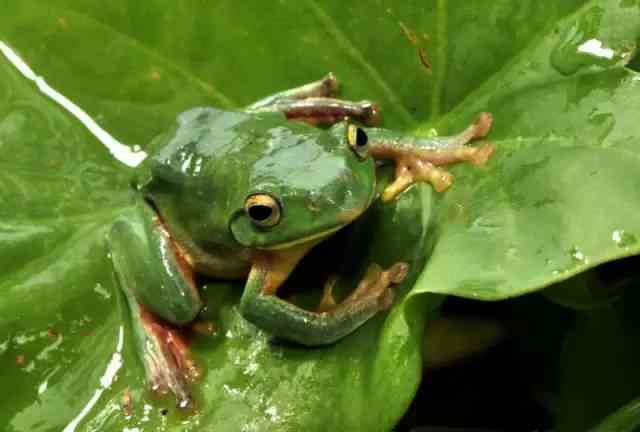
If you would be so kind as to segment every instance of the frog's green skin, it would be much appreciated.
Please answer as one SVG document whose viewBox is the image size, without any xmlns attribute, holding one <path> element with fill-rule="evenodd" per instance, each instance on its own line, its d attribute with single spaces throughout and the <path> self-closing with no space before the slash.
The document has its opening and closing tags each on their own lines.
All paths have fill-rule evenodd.
<svg viewBox="0 0 640 432">
<path fill-rule="evenodd" d="M 304 241 L 308 238 L 332 232 L 345 225 L 369 206 L 374 199 L 375 179 L 375 166 L 372 158 L 360 159 L 345 142 L 345 123 L 337 124 L 327 132 L 302 123 L 288 122 L 281 113 L 252 114 L 220 111 L 212 108 L 198 108 L 180 115 L 178 126 L 163 139 L 156 142 L 144 164 L 140 184 L 141 193 L 155 205 L 175 240 L 186 248 L 195 261 L 196 269 L 215 277 L 238 277 L 248 274 L 250 250 L 267 249 Z M 282 208 L 282 217 L 277 226 L 267 229 L 254 225 L 244 211 L 246 197 L 258 193 L 267 193 L 277 198 Z"/>
<path fill-rule="evenodd" d="M 440 182 L 442 173 L 428 161 L 447 163 L 473 159 L 477 155 L 461 144 L 489 130 L 446 139 L 418 140 L 380 129 L 367 129 L 369 142 L 354 144 L 354 126 L 347 121 L 335 122 L 344 109 L 354 116 L 371 109 L 371 103 L 353 103 L 319 97 L 336 89 L 331 75 L 324 80 L 262 100 L 246 112 L 231 112 L 208 108 L 195 108 L 180 115 L 175 126 L 151 145 L 148 157 L 138 170 L 135 182 L 137 198 L 136 216 L 123 217 L 114 224 L 108 239 L 115 270 L 132 311 L 134 327 L 149 380 L 160 391 L 172 390 L 183 406 L 189 403 L 188 381 L 199 373 L 173 326 L 184 326 L 194 321 L 203 306 L 194 279 L 195 272 L 222 279 L 247 279 L 239 308 L 244 318 L 275 335 L 305 345 L 330 344 L 355 330 L 372 316 L 390 306 L 393 296 L 391 286 L 403 280 L 407 264 L 399 263 L 384 271 L 374 264 L 350 297 L 336 305 L 328 286 L 318 311 L 306 311 L 274 295 L 301 258 L 316 244 L 359 217 L 376 198 L 375 158 L 397 160 L 396 179 L 386 198 L 391 199 L 415 181 Z M 266 227 L 252 219 L 247 208 L 249 198 L 266 195 L 275 199 L 281 214 L 275 225 Z M 327 122 L 335 124 L 325 131 L 304 123 L 287 121 L 294 113 L 308 115 L 309 123 Z M 421 157 L 418 169 L 409 166 Z"/>
</svg>

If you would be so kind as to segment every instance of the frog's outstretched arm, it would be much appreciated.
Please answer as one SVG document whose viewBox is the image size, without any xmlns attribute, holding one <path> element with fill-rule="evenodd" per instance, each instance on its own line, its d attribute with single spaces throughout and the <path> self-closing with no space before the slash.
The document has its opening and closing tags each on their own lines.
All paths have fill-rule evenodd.
<svg viewBox="0 0 640 432">
<path fill-rule="evenodd" d="M 145 203 L 140 203 L 135 214 L 123 217 L 115 223 L 108 237 L 111 256 L 117 277 L 128 302 L 132 317 L 134 332 L 148 379 L 154 390 L 164 393 L 170 390 L 177 396 L 179 407 L 187 407 L 191 400 L 188 383 L 200 374 L 192 359 L 189 348 L 173 325 L 183 325 L 191 322 L 201 309 L 202 303 L 193 281 L 193 276 L 183 261 L 179 251 L 153 210 Z"/>
<path fill-rule="evenodd" d="M 404 263 L 397 263 L 385 270 L 374 264 L 370 266 L 366 274 L 354 292 L 341 303 L 336 304 L 331 294 L 334 280 L 330 280 L 325 287 L 325 294 L 317 311 L 308 311 L 277 297 L 276 292 L 301 258 L 316 243 L 311 243 L 279 251 L 265 251 L 256 257 L 245 287 L 240 306 L 241 313 L 247 320 L 279 337 L 308 346 L 324 345 L 333 343 L 352 332 L 378 312 L 390 308 L 394 294 L 391 287 L 403 281 L 409 267 Z"/>
<path fill-rule="evenodd" d="M 330 97 L 334 94 L 339 86 L 334 74 L 330 73 L 322 79 L 299 87 L 274 94 L 260 100 L 245 108 L 246 112 L 282 112 L 289 120 L 302 121 L 313 125 L 324 124 L 332 124 L 343 121 L 346 116 L 367 125 L 378 125 L 380 117 L 377 105 L 369 101 L 354 102 Z"/>
<path fill-rule="evenodd" d="M 390 201 L 415 182 L 427 182 L 432 184 L 435 190 L 439 192 L 447 189 L 453 183 L 453 176 L 445 170 L 437 167 L 460 162 L 470 162 L 477 166 L 485 163 L 493 153 L 495 148 L 491 143 L 478 147 L 468 147 L 464 145 L 471 141 L 486 136 L 491 128 L 492 118 L 489 113 L 481 113 L 475 121 L 463 131 L 454 136 L 446 137 L 423 138 L 410 136 L 389 130 L 374 128 L 365 128 L 368 138 L 369 153 L 377 160 L 395 160 L 395 181 L 385 188 L 382 197 L 383 201 Z"/>
</svg>

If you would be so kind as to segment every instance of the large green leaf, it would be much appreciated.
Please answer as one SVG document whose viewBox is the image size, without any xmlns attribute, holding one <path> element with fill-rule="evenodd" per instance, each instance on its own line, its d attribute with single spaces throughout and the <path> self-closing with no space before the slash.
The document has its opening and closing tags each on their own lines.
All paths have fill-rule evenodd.
<svg viewBox="0 0 640 432">
<path fill-rule="evenodd" d="M 534 33 L 525 47 L 434 123 L 437 131 L 446 130 L 469 119 L 480 110 L 492 111 L 496 120 L 491 137 L 500 150 L 485 172 L 460 168 L 457 186 L 438 200 L 432 239 L 434 246 L 429 262 L 419 280 L 416 292 L 435 292 L 492 300 L 523 294 L 564 279 L 606 261 L 638 253 L 640 185 L 640 134 L 636 118 L 640 108 L 640 76 L 621 67 L 631 56 L 640 32 L 640 7 L 634 2 L 588 1 L 564 17 L 555 16 L 552 10 L 546 11 L 547 25 Z M 584 54 L 586 44 L 603 49 Z"/>
<path fill-rule="evenodd" d="M 416 278 L 426 254 L 431 254 L 415 288 L 385 317 L 380 317 L 334 347 L 312 350 L 270 344 L 265 335 L 241 320 L 235 307 L 240 287 L 210 285 L 206 290 L 210 315 L 221 328 L 215 337 L 195 340 L 196 356 L 206 372 L 198 392 L 199 409 L 191 416 L 162 412 L 171 399 L 149 400 L 128 331 L 128 314 L 115 285 L 103 239 L 110 222 L 129 205 L 126 191 L 130 171 L 76 121 L 39 92 L 4 59 L 0 60 L 0 147 L 4 151 L 0 219 L 0 258 L 4 272 L 0 284 L 0 382 L 13 393 L 0 407 L 0 425 L 8 431 L 139 428 L 226 430 L 389 430 L 407 406 L 419 381 L 422 326 L 439 301 L 427 291 L 493 299 L 533 291 L 598 263 L 638 252 L 640 196 L 638 133 L 634 112 L 638 107 L 638 76 L 622 68 L 638 37 L 640 7 L 636 1 L 544 1 L 524 3 L 508 1 L 378 1 L 347 4 L 333 0 L 278 3 L 217 1 L 214 5 L 204 2 L 57 0 L 47 2 L 3 1 L 0 40 L 14 48 L 36 73 L 78 105 L 121 142 L 143 147 L 183 110 L 198 105 L 238 107 L 268 93 L 312 80 L 332 70 L 342 79 L 346 98 L 369 98 L 380 102 L 387 126 L 424 134 L 450 132 L 463 127 L 481 110 L 494 113 L 497 156 L 485 169 L 456 167 L 457 182 L 450 191 L 434 199 L 428 187 L 417 187 L 390 206 L 375 206 L 358 234 L 363 261 L 411 260 Z M 611 60 L 577 50 L 593 39 L 602 43 Z M 134 411 L 128 419 L 119 408 L 125 387 L 131 390 Z M 425 70 L 411 37 L 432 63 L 432 72 Z"/>
</svg>

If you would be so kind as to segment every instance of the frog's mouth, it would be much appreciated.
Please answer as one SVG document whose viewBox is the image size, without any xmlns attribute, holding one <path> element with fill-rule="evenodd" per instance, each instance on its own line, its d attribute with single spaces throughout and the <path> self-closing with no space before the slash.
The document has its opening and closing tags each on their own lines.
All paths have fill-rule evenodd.
<svg viewBox="0 0 640 432">
<path fill-rule="evenodd" d="M 333 228 L 329 229 L 322 232 L 305 238 L 283 243 L 278 244 L 273 246 L 261 248 L 261 250 L 266 251 L 280 251 L 291 250 L 293 254 L 293 252 L 298 246 L 302 246 L 310 244 L 315 245 L 319 243 L 332 236 L 336 232 L 343 228 L 345 226 L 343 225 Z"/>
</svg>

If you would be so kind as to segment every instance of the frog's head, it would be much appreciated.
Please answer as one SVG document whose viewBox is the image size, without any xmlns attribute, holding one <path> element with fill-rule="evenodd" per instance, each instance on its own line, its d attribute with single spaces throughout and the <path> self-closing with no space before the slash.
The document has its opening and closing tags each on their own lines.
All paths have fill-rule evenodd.
<svg viewBox="0 0 640 432">
<path fill-rule="evenodd" d="M 282 249 L 326 237 L 355 219 L 367 209 L 375 197 L 375 162 L 367 153 L 367 134 L 354 124 L 343 122 L 326 131 L 305 124 L 287 121 L 283 115 L 276 113 L 252 114 L 222 111 L 210 108 L 196 108 L 181 115 L 175 128 L 160 137 L 152 144 L 150 156 L 139 172 L 139 187 L 154 204 L 167 224 L 177 236 L 204 245 L 227 244 L 258 250 Z"/>
<path fill-rule="evenodd" d="M 298 245 L 321 240 L 348 224 L 359 216 L 368 208 L 375 196 L 375 163 L 368 154 L 366 133 L 355 125 L 347 122 L 336 125 L 329 130 L 321 130 L 302 124 L 288 122 L 270 130 L 271 143 L 260 157 L 256 159 L 250 169 L 247 186 L 242 197 L 242 205 L 232 216 L 229 227 L 234 239 L 243 246 L 255 249 L 285 249 Z"/>
</svg>

